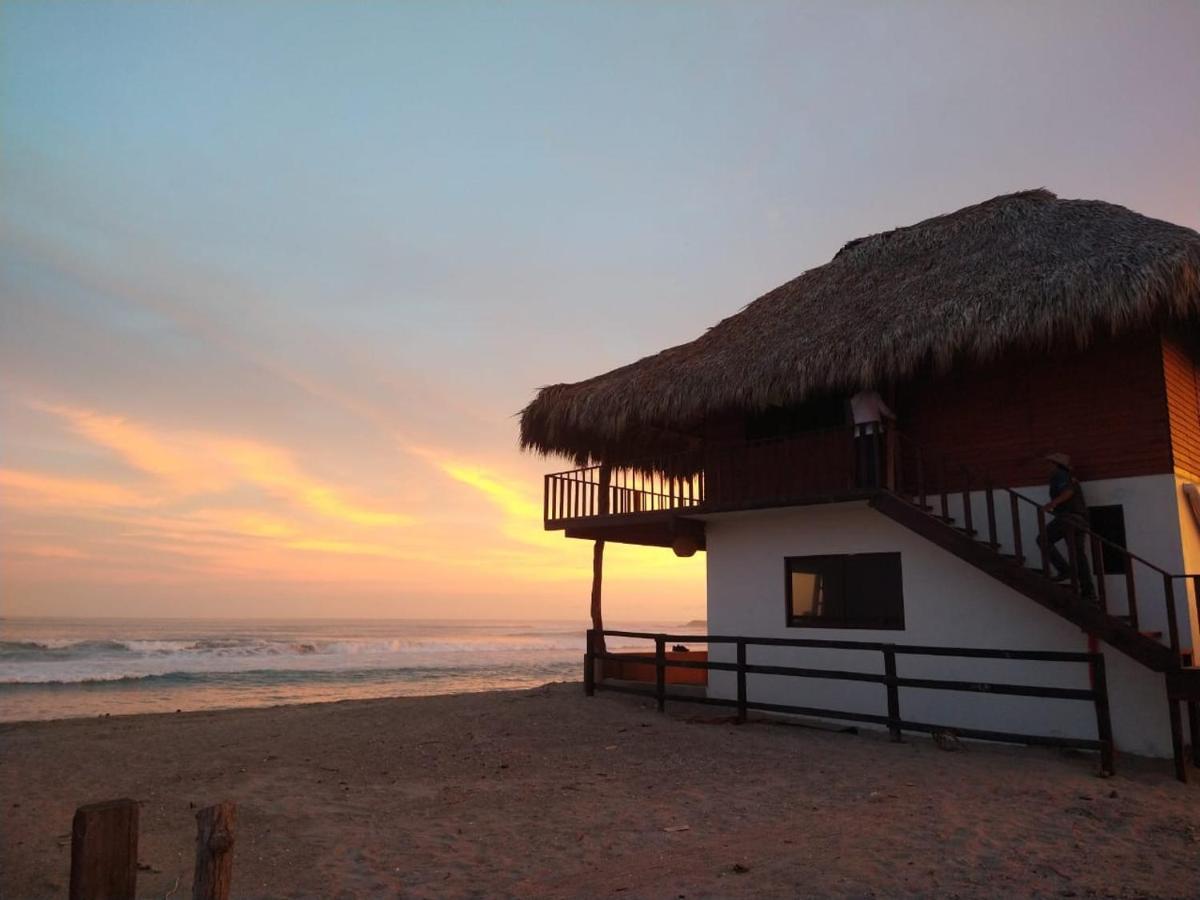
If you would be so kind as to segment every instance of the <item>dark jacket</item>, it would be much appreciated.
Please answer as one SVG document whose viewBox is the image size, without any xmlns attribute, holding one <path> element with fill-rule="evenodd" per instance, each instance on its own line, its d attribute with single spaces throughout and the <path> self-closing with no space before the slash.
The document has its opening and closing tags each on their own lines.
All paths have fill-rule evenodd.
<svg viewBox="0 0 1200 900">
<path fill-rule="evenodd" d="M 1073 491 L 1070 499 L 1055 507 L 1053 514 L 1057 516 L 1068 515 L 1087 519 L 1087 508 L 1082 488 L 1079 482 L 1069 470 L 1058 467 L 1051 477 L 1049 488 L 1050 499 L 1054 500 L 1067 491 Z"/>
</svg>

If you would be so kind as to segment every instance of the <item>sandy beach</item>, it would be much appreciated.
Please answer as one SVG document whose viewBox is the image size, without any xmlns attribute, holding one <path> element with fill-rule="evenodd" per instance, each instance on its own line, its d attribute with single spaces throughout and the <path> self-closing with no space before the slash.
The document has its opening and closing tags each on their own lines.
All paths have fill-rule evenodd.
<svg viewBox="0 0 1200 900">
<path fill-rule="evenodd" d="M 229 798 L 240 805 L 233 888 L 238 897 L 627 897 L 672 898 L 776 896 L 1196 896 L 1200 891 L 1200 786 L 1176 784 L 1166 766 L 1119 757 L 1117 777 L 1100 779 L 1090 756 L 976 745 L 951 753 L 917 737 L 896 745 L 876 733 L 848 734 L 762 722 L 734 726 L 708 708 L 677 705 L 662 717 L 639 698 L 609 694 L 585 699 L 578 684 L 557 684 L 526 691 L 16 724 L 0 727 L 0 792 L 4 806 L 0 891 L 5 898 L 59 897 L 66 893 L 71 815 L 80 803 L 130 795 L 141 802 L 141 897 L 189 897 L 195 808 Z"/>
</svg>

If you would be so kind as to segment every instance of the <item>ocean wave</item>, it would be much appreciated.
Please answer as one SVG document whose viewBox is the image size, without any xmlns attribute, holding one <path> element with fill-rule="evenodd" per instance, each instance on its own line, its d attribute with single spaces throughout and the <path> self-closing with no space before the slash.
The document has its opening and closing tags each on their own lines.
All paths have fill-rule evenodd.
<svg viewBox="0 0 1200 900">
<path fill-rule="evenodd" d="M 343 656 L 406 653 L 472 653 L 494 651 L 582 650 L 584 639 L 582 631 L 564 632 L 550 634 L 526 633 L 510 635 L 490 635 L 466 638 L 460 636 L 450 639 L 437 637 L 297 639 L 233 638 L 160 639 L 156 640 L 121 639 L 70 641 L 0 641 L 0 661 L 37 663 L 91 658 L 130 657 L 155 658 L 321 656 Z"/>
<path fill-rule="evenodd" d="M 77 641 L 0 641 L 0 659 L 11 658 L 28 659 L 40 656 L 58 660 L 71 656 L 100 655 L 132 652 L 130 646 L 123 641 L 111 640 L 84 640 Z"/>
<path fill-rule="evenodd" d="M 13 691 L 64 688 L 119 688 L 124 686 L 245 685 L 257 686 L 298 684 L 349 683 L 368 681 L 387 681 L 404 682 L 454 679 L 469 675 L 477 676 L 481 673 L 473 667 L 421 667 L 314 670 L 280 669 L 257 669 L 238 671 L 177 671 L 157 673 L 111 672 L 73 678 L 30 680 L 0 680 L 0 691 L 9 692 Z M 520 664 L 487 667 L 487 675 L 499 677 L 510 675 L 532 676 L 540 674 L 547 676 L 561 675 L 568 667 L 567 663 L 550 663 L 540 665 Z"/>
</svg>

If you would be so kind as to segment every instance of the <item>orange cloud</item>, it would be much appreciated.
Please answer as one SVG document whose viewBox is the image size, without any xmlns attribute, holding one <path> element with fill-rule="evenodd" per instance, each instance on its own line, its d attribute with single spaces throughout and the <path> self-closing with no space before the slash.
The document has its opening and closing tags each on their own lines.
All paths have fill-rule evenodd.
<svg viewBox="0 0 1200 900">
<path fill-rule="evenodd" d="M 6 488 L 4 499 L 6 505 L 70 507 L 136 507 L 152 505 L 156 501 L 134 490 L 115 484 L 93 480 L 69 478 L 11 469 L 0 469 L 0 487 Z"/>
</svg>

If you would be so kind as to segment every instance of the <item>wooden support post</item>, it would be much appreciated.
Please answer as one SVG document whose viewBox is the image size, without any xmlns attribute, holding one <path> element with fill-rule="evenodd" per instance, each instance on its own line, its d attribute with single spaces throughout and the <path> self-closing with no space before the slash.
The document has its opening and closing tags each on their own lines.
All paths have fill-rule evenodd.
<svg viewBox="0 0 1200 900">
<path fill-rule="evenodd" d="M 594 639 L 593 652 L 606 653 L 606 644 L 603 632 L 602 597 L 602 589 L 604 541 L 598 540 L 594 541 L 593 561 L 593 573 L 590 608 L 592 627 L 595 632 Z M 605 516 L 608 512 L 608 496 L 611 479 L 611 467 L 606 464 L 599 468 L 600 513 Z"/>
<path fill-rule="evenodd" d="M 886 683 L 889 730 L 892 742 L 900 742 L 902 738 L 901 729 L 898 723 L 900 719 L 899 698 L 899 688 L 897 682 L 897 673 L 894 647 L 888 646 L 883 649 Z"/>
<path fill-rule="evenodd" d="M 591 595 L 590 612 L 592 627 L 594 634 L 593 652 L 606 652 L 606 644 L 603 632 L 602 595 L 603 561 L 605 541 L 596 539 L 593 550 L 593 573 Z"/>
<path fill-rule="evenodd" d="M 665 636 L 659 634 L 655 639 L 656 694 L 657 707 L 659 712 L 665 711 Z"/>
<path fill-rule="evenodd" d="M 133 900 L 136 894 L 139 809 L 138 803 L 130 798 L 79 806 L 75 813 L 72 826 L 71 863 L 69 887 L 69 900 Z"/>
<path fill-rule="evenodd" d="M 192 895 L 194 900 L 228 900 L 232 878 L 233 852 L 236 821 L 236 804 L 230 801 L 224 802 L 201 810 L 195 815 L 198 825 Z"/>
<path fill-rule="evenodd" d="M 1184 751 L 1183 731 L 1180 710 L 1180 702 L 1168 693 L 1169 714 L 1175 773 L 1177 780 L 1187 783 L 1187 769 Z"/>
<path fill-rule="evenodd" d="M 747 717 L 747 687 L 746 660 L 746 643 L 744 639 L 739 638 L 736 645 L 737 659 L 737 721 L 740 725 L 745 722 Z"/>
<path fill-rule="evenodd" d="M 584 687 L 586 696 L 593 696 L 595 692 L 595 671 L 596 663 L 594 646 L 595 632 L 592 628 L 586 631 L 585 644 L 584 671 Z"/>
<path fill-rule="evenodd" d="M 1101 771 L 1108 776 L 1115 773 L 1114 748 L 1107 684 L 1106 663 L 1102 653 L 1096 651 L 1093 655 L 1089 665 L 1097 722 L 1097 732 L 1101 747 Z"/>
</svg>

